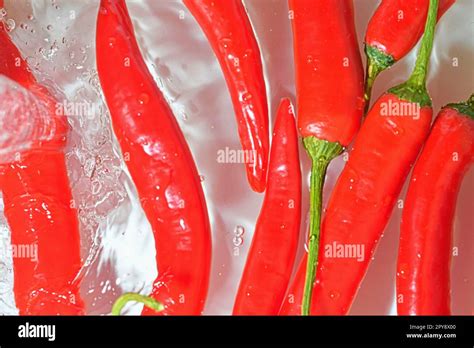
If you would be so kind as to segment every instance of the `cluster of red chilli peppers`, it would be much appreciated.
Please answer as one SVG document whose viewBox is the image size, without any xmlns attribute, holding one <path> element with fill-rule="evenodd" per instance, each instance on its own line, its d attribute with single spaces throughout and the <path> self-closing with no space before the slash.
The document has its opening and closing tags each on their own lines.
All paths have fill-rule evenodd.
<svg viewBox="0 0 474 348">
<path fill-rule="evenodd" d="M 253 162 L 245 165 L 250 188 L 265 195 L 233 309 L 234 315 L 343 315 L 348 313 L 403 186 L 413 166 L 401 222 L 396 284 L 398 313 L 402 315 L 450 314 L 450 269 L 452 229 L 457 196 L 463 177 L 474 160 L 474 94 L 465 102 L 449 104 L 443 107 L 432 126 L 432 103 L 426 87 L 427 74 L 437 20 L 454 4 L 454 0 L 383 0 L 369 22 L 365 38 L 367 65 L 365 76 L 356 35 L 353 0 L 289 0 L 289 17 L 292 23 L 297 94 L 296 111 L 288 98 L 281 100 L 276 117 L 270 146 L 268 105 L 261 52 L 242 0 L 182 0 L 203 30 L 222 68 L 233 104 L 242 148 L 255 154 Z M 167 102 L 148 69 L 137 42 L 125 0 L 101 0 L 97 19 L 96 46 L 98 76 L 122 153 L 127 154 L 126 164 L 137 189 L 142 207 L 153 229 L 157 253 L 156 262 L 159 273 L 150 294 L 125 294 L 113 305 L 112 314 L 119 314 L 128 300 L 145 303 L 142 315 L 201 315 L 206 302 L 211 264 L 211 230 L 204 194 L 191 151 Z M 57 114 L 55 95 L 37 81 L 8 34 L 4 24 L 0 23 L 0 73 L 33 95 L 49 114 L 52 137 L 47 141 L 32 139 L 34 148 L 20 152 L 14 162 L 0 165 L 0 185 L 13 244 L 29 244 L 38 247 L 37 262 L 14 257 L 14 289 L 16 304 L 21 314 L 84 314 L 85 309 L 79 293 L 81 260 L 78 217 L 73 205 L 64 152 L 69 130 L 65 115 Z M 312 163 L 310 186 L 310 219 L 306 253 L 292 278 L 300 238 L 302 183 L 298 145 L 298 130 Z M 410 52 L 423 35 L 413 72 L 406 82 L 388 90 L 370 106 L 372 87 L 377 76 Z M 324 180 L 329 163 L 351 145 L 348 159 L 330 195 L 326 209 L 322 209 Z M 364 245 L 364 259 L 330 257 L 323 252 L 325 245 Z M 386 105 L 410 111 L 408 115 L 385 115 Z M 15 95 L 5 93 L 1 98 L 0 107 Z"/>
</svg>

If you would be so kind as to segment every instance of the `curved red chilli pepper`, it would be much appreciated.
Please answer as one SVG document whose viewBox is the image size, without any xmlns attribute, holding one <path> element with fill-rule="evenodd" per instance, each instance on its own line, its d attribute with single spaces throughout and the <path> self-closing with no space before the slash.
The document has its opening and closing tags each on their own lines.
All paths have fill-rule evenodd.
<svg viewBox="0 0 474 348">
<path fill-rule="evenodd" d="M 1 166 L 0 171 L 0 186 L 2 190 L 5 208 L 4 212 L 11 230 L 11 240 L 14 253 L 13 263 L 14 269 L 14 289 L 16 304 L 21 315 L 74 315 L 83 314 L 84 306 L 79 296 L 78 284 L 74 282 L 81 266 L 79 231 L 76 210 L 70 207 L 72 200 L 63 150 L 68 130 L 66 118 L 56 113 L 56 102 L 50 93 L 35 80 L 18 50 L 11 41 L 2 24 L 0 24 L 0 74 L 4 75 L 18 83 L 36 96 L 48 112 L 48 116 L 55 120 L 48 123 L 54 127 L 54 137 L 46 142 L 37 142 L 33 148 L 21 153 L 17 161 Z M 29 251 L 24 255 L 19 254 L 20 249 Z M 0 0 L 0 9 L 4 2 Z"/>
<path fill-rule="evenodd" d="M 298 138 L 291 102 L 285 98 L 280 104 L 273 135 L 269 166 L 269 170 L 266 194 L 256 227 L 255 232 L 236 298 L 233 313 L 237 315 L 277 315 L 284 297 L 292 271 L 298 243 L 301 217 L 301 175 L 298 148 Z"/>
<path fill-rule="evenodd" d="M 96 44 L 99 77 L 110 112 L 114 129 L 133 180 L 137 188 L 142 206 L 154 231 L 159 275 L 155 282 L 152 297 L 166 306 L 160 314 L 194 315 L 201 314 L 207 294 L 209 279 L 211 256 L 210 226 L 202 188 L 192 155 L 170 108 L 157 86 L 142 57 L 134 34 L 134 30 L 124 0 L 101 0 L 98 18 Z M 153 310 L 145 309 L 143 314 L 153 314 Z"/>
<path fill-rule="evenodd" d="M 303 137 L 305 147 L 312 160 L 310 208 L 311 218 L 310 222 L 308 271 L 306 276 L 303 314 L 308 314 L 313 282 L 315 277 L 319 239 L 320 222 L 322 199 L 322 189 L 327 168 L 331 160 L 340 154 L 351 141 L 358 130 L 363 112 L 363 71 L 360 53 L 358 47 L 354 21 L 353 1 L 327 0 L 290 0 L 289 5 L 293 15 L 293 28 L 296 74 L 298 127 Z"/>
<path fill-rule="evenodd" d="M 339 178 L 331 195 L 323 223 L 317 274 L 310 313 L 318 315 L 341 315 L 347 313 L 368 267 L 376 246 L 390 217 L 393 207 L 405 180 L 429 131 L 432 115 L 431 100 L 426 89 L 426 73 L 433 42 L 438 0 L 430 0 L 430 7 L 425 34 L 414 72 L 406 83 L 391 89 L 379 98 L 370 111 L 356 139 L 348 161 Z M 306 258 L 304 258 L 279 314 L 298 314 L 303 288 Z M 397 114 L 397 110 L 406 110 L 406 114 Z"/>
<path fill-rule="evenodd" d="M 241 0 L 227 0 L 223 1 L 207 0 L 183 0 L 186 6 L 195 18 L 207 37 L 222 68 L 230 93 L 236 115 L 241 144 L 243 149 L 251 160 L 246 164 L 248 181 L 255 192 L 264 192 L 266 183 L 269 142 L 269 131 L 268 110 L 265 84 L 260 51 L 253 29 Z"/>
<path fill-rule="evenodd" d="M 383 0 L 371 18 L 368 25 L 365 38 L 365 50 L 367 57 L 367 69 L 365 97 L 366 101 L 366 108 L 369 107 L 371 92 L 373 84 L 379 73 L 391 66 L 410 52 L 422 36 L 429 5 L 429 0 Z M 454 4 L 455 0 L 440 0 L 438 14 L 438 19 Z"/>
<path fill-rule="evenodd" d="M 416 164 L 412 175 L 403 211 L 397 268 L 397 306 L 399 315 L 450 315 L 450 273 L 453 220 L 457 197 L 463 177 L 474 160 L 474 94 L 467 103 L 451 104 L 442 109 L 435 122 L 430 135 Z"/>
</svg>

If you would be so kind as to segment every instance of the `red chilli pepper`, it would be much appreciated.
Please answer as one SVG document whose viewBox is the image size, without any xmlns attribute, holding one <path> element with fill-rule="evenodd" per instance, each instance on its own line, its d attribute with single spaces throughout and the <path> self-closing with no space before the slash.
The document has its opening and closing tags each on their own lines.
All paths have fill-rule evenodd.
<svg viewBox="0 0 474 348">
<path fill-rule="evenodd" d="M 130 173 L 138 191 L 141 203 L 153 229 L 155 238 L 159 275 L 155 282 L 151 296 L 163 304 L 165 309 L 159 314 L 170 315 L 198 315 L 202 312 L 207 294 L 209 280 L 211 256 L 211 240 L 209 220 L 205 201 L 199 177 L 192 155 L 170 108 L 149 71 L 141 54 L 134 34 L 134 30 L 124 0 L 101 0 L 98 18 L 96 43 L 97 51 L 97 63 L 100 81 L 110 112 L 114 130 L 119 142 Z M 152 309 L 144 309 L 143 314 L 157 314 Z"/>
<path fill-rule="evenodd" d="M 468 102 L 448 105 L 442 109 L 437 118 L 422 152 L 414 168 L 403 211 L 397 268 L 397 307 L 399 315 L 450 315 L 450 273 L 453 220 L 457 197 L 463 177 L 474 160 L 474 94 Z"/>
<path fill-rule="evenodd" d="M 236 298 L 233 313 L 237 315 L 277 315 L 284 297 L 292 271 L 298 245 L 301 215 L 301 175 L 298 148 L 298 139 L 292 105 L 288 99 L 283 99 L 280 105 L 275 125 L 269 164 L 269 170 L 266 194 L 256 227 L 255 232 Z"/>
<path fill-rule="evenodd" d="M 242 148 L 251 160 L 246 164 L 248 181 L 255 192 L 263 192 L 266 186 L 269 145 L 269 131 L 268 110 L 265 84 L 260 51 L 253 29 L 241 0 L 228 0 L 224 1 L 208 0 L 184 0 L 184 3 L 195 18 L 207 37 L 223 71 L 231 97 L 235 111 Z"/>
<path fill-rule="evenodd" d="M 57 102 L 49 92 L 35 80 L 18 50 L 11 41 L 3 25 L 0 23 L 0 73 L 15 81 L 35 96 L 42 105 L 51 119 L 48 123 L 52 128 L 49 133 L 53 136 L 47 142 L 36 139 L 27 139 L 36 142 L 32 149 L 17 154 L 17 160 L 0 167 L 0 188 L 2 189 L 5 208 L 4 212 L 11 230 L 11 240 L 13 249 L 14 289 L 16 304 L 21 315 L 78 315 L 84 313 L 84 306 L 79 296 L 78 284 L 74 280 L 81 266 L 79 228 L 75 209 L 71 207 L 72 199 L 63 150 L 68 130 L 66 118 L 56 113 Z M 29 249 L 29 257 L 17 253 L 21 250 Z M 31 108 L 29 112 L 35 112 L 39 109 Z M 35 113 L 32 117 L 42 117 Z M 0 0 L 0 9 L 4 1 Z M 22 110 L 29 105 L 22 105 Z"/>
<path fill-rule="evenodd" d="M 347 313 L 368 267 L 378 241 L 381 237 L 405 180 L 429 131 L 432 115 L 431 100 L 426 89 L 426 73 L 433 42 L 438 0 L 430 0 L 430 8 L 424 38 L 414 71 L 407 82 L 391 89 L 379 98 L 370 111 L 356 139 L 348 161 L 337 182 L 330 198 L 322 227 L 322 233 L 317 274 L 310 314 L 323 315 L 342 315 Z M 288 297 L 283 304 L 280 314 L 300 314 L 299 306 L 302 293 L 306 263 L 306 257 L 302 263 L 288 293 Z M 396 114 L 401 110 L 408 114 Z M 360 256 L 353 250 L 360 250 Z"/>
<path fill-rule="evenodd" d="M 312 160 L 310 204 L 310 221 L 308 271 L 306 276 L 304 302 L 302 308 L 303 314 L 308 314 L 316 268 L 318 251 L 322 197 L 322 189 L 327 168 L 331 160 L 339 155 L 351 141 L 358 130 L 363 112 L 363 69 L 357 42 L 352 1 L 328 0 L 289 0 L 290 14 L 294 15 L 293 24 L 294 48 L 295 54 L 298 119 L 298 127 L 303 137 L 304 146 Z"/>
<path fill-rule="evenodd" d="M 410 52 L 419 40 L 422 35 L 428 11 L 429 4 L 429 0 L 383 0 L 371 18 L 368 25 L 365 40 L 365 50 L 367 57 L 367 71 L 365 92 L 366 108 L 369 108 L 371 93 L 373 85 L 378 74 L 391 66 Z M 438 15 L 438 19 L 454 4 L 455 0 L 440 0 Z"/>
</svg>

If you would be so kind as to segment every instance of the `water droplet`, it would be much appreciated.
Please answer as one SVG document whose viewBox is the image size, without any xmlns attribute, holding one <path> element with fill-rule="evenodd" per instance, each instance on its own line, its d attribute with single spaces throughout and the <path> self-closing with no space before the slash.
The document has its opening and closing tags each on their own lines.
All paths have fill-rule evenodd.
<svg viewBox="0 0 474 348">
<path fill-rule="evenodd" d="M 230 38 L 223 38 L 220 40 L 220 44 L 223 49 L 229 49 L 230 45 L 231 47 L 232 41 Z"/>
<path fill-rule="evenodd" d="M 199 175 L 199 178 L 201 182 L 205 181 L 205 177 L 203 175 Z"/>
<path fill-rule="evenodd" d="M 330 299 L 334 300 L 340 297 L 340 293 L 338 291 L 332 290 L 329 293 L 329 295 Z"/>
<path fill-rule="evenodd" d="M 400 127 L 399 126 L 397 123 L 390 119 L 387 119 L 386 125 L 393 134 L 393 135 L 398 136 L 403 134 L 404 133 L 404 129 Z"/>
<path fill-rule="evenodd" d="M 52 30 L 53 28 L 54 27 L 50 24 L 46 26 L 47 31 L 48 30 Z"/>
<path fill-rule="evenodd" d="M 406 279 L 408 269 L 408 265 L 406 264 L 401 264 L 397 273 L 397 276 L 401 277 L 402 279 Z"/>
<path fill-rule="evenodd" d="M 253 98 L 252 94 L 248 92 L 246 92 L 241 94 L 241 101 L 246 102 L 247 102 Z"/>
<path fill-rule="evenodd" d="M 115 46 L 116 42 L 116 38 L 114 37 L 109 37 L 108 41 L 108 45 L 111 49 L 112 48 Z"/>
<path fill-rule="evenodd" d="M 138 101 L 140 105 L 145 105 L 149 102 L 149 98 L 150 99 L 148 94 L 144 93 L 143 93 L 138 97 Z"/>
<path fill-rule="evenodd" d="M 8 19 L 5 23 L 5 30 L 6 28 L 7 32 L 10 32 L 14 30 L 16 26 L 16 22 L 12 19 Z"/>
<path fill-rule="evenodd" d="M 27 16 L 28 20 L 34 20 L 35 19 L 33 15 L 31 14 L 30 14 Z"/>
<path fill-rule="evenodd" d="M 102 186 L 101 182 L 97 180 L 92 183 L 92 194 L 94 194 L 94 195 L 99 193 Z"/>
<path fill-rule="evenodd" d="M 246 59 L 251 57 L 253 55 L 253 51 L 252 49 L 249 49 L 245 50 L 243 57 Z"/>
</svg>

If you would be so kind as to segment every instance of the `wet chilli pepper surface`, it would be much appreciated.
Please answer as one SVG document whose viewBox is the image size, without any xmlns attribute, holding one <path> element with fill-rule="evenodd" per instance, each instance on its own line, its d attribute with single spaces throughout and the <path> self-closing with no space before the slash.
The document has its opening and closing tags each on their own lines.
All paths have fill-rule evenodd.
<svg viewBox="0 0 474 348">
<path fill-rule="evenodd" d="M 227 0 L 223 1 L 207 0 L 184 0 L 184 3 L 197 21 L 207 38 L 221 66 L 230 94 L 234 107 L 241 144 L 243 149 L 252 161 L 246 164 L 248 181 L 255 192 L 263 192 L 266 186 L 269 145 L 269 121 L 265 82 L 264 78 L 261 53 L 245 8 L 241 0 Z"/>
<path fill-rule="evenodd" d="M 27 64 L 7 34 L 4 24 L 0 23 L 0 73 L 17 83 L 38 99 L 47 116 L 51 118 L 49 125 L 54 128 L 47 130 L 53 137 L 43 142 L 36 139 L 29 139 L 35 144 L 32 148 L 18 154 L 13 162 L 0 166 L 0 187 L 2 191 L 5 208 L 4 212 L 11 230 L 11 241 L 13 250 L 29 248 L 31 255 L 13 255 L 15 301 L 21 315 L 78 315 L 84 313 L 84 306 L 80 297 L 76 278 L 81 266 L 79 229 L 76 211 L 73 207 L 71 194 L 63 150 L 68 132 L 67 119 L 62 115 L 58 115 L 56 109 L 57 102 L 47 89 L 38 83 L 28 68 Z M 32 117 L 41 117 L 35 113 L 38 109 L 31 108 Z M 21 105 L 24 110 L 28 109 L 28 105 Z M 0 9 L 4 1 L 0 0 Z"/>
<path fill-rule="evenodd" d="M 474 161 L 474 94 L 467 102 L 448 105 L 442 109 L 436 119 L 424 148 L 414 168 L 404 206 L 400 234 L 400 240 L 397 267 L 397 307 L 399 315 L 450 315 L 450 281 L 453 221 L 458 193 L 464 176 Z"/>
<path fill-rule="evenodd" d="M 298 128 L 302 136 L 305 148 L 312 160 L 310 204 L 309 250 L 308 269 L 306 276 L 302 310 L 303 314 L 309 314 L 309 308 L 316 268 L 319 242 L 322 199 L 322 191 L 327 168 L 332 159 L 338 156 L 352 140 L 359 128 L 363 110 L 363 69 L 355 31 L 353 1 L 290 0 L 289 4 L 292 21 L 296 72 L 297 104 L 297 116 Z"/>
<path fill-rule="evenodd" d="M 298 245 L 301 215 L 301 174 L 298 150 L 298 139 L 292 105 L 288 99 L 283 99 L 279 107 L 272 140 L 267 187 L 263 204 L 259 216 L 236 298 L 233 311 L 233 315 L 277 315 L 285 294 L 292 271 Z"/>
<path fill-rule="evenodd" d="M 97 62 L 100 81 L 111 116 L 113 127 L 129 170 L 138 192 L 142 206 L 154 232 L 157 253 L 156 257 L 159 275 L 155 282 L 151 297 L 163 304 L 164 308 L 159 314 L 168 315 L 198 315 L 202 312 L 207 295 L 211 257 L 211 241 L 209 219 L 200 180 L 190 151 L 173 114 L 163 95 L 158 88 L 143 59 L 134 35 L 134 29 L 124 0 L 101 0 L 99 12 L 96 38 Z M 157 314 L 154 310 L 146 308 L 142 314 Z"/>
<path fill-rule="evenodd" d="M 432 116 L 431 100 L 426 89 L 426 74 L 433 43 L 438 0 L 431 0 L 425 33 L 414 71 L 407 82 L 391 89 L 378 99 L 368 114 L 355 141 L 347 163 L 336 183 L 328 203 L 327 210 L 323 221 L 317 275 L 311 307 L 311 314 L 320 315 L 342 315 L 348 312 L 384 230 L 405 180 L 428 134 Z M 301 263 L 279 314 L 299 314 L 306 268 L 306 256 Z M 362 250 L 361 258 L 343 251 L 354 247 Z M 399 114 L 399 110 L 407 110 L 407 114 Z M 342 249 L 342 255 L 337 251 Z"/>
<path fill-rule="evenodd" d="M 378 75 L 384 70 L 395 64 L 395 62 L 401 59 L 413 49 L 422 35 L 429 7 L 429 0 L 383 0 L 376 10 L 369 22 L 366 33 L 365 40 L 365 50 L 367 57 L 366 89 L 365 91 L 366 107 L 368 110 L 373 85 Z M 455 2 L 455 0 L 440 0 L 438 14 L 438 20 Z"/>
</svg>

